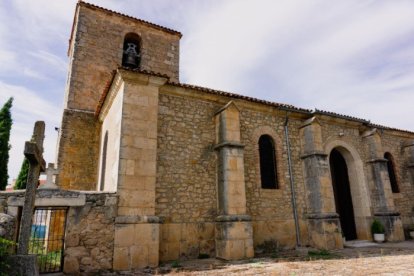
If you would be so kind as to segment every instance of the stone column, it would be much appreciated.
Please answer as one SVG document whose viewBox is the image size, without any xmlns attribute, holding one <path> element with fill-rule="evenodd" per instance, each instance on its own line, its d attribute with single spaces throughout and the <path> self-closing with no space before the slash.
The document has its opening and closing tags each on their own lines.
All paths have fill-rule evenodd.
<svg viewBox="0 0 414 276">
<path fill-rule="evenodd" d="M 386 239 L 389 241 L 397 241 L 404 240 L 404 236 L 403 232 L 402 223 L 399 213 L 395 211 L 387 165 L 387 161 L 384 157 L 384 152 L 382 147 L 381 138 L 376 128 L 365 131 L 362 135 L 363 138 L 367 144 L 369 152 L 368 168 L 370 168 L 369 181 L 372 209 L 374 217 L 381 221 L 385 227 L 386 233 Z"/>
<path fill-rule="evenodd" d="M 305 121 L 300 130 L 302 142 L 302 147 L 303 153 L 301 157 L 303 161 L 306 192 L 307 211 L 309 238 L 309 242 L 311 246 L 318 248 L 330 249 L 343 247 L 343 242 L 340 231 L 340 221 L 335 209 L 335 202 L 331 178 L 330 176 L 328 155 L 323 151 L 322 142 L 322 132 L 320 124 L 317 118 L 313 117 Z"/>
<path fill-rule="evenodd" d="M 254 256 L 251 218 L 246 213 L 246 202 L 244 172 L 244 154 L 243 150 L 244 146 L 240 142 L 240 130 L 239 111 L 237 107 L 233 102 L 230 102 L 217 112 L 215 117 L 216 127 L 216 144 L 215 148 L 218 154 L 218 211 L 219 215 L 216 219 L 216 257 L 228 260 L 233 260 L 252 257 Z"/>
<path fill-rule="evenodd" d="M 120 71 L 123 82 L 123 100 L 122 113 L 119 175 L 118 179 L 117 192 L 119 196 L 118 211 L 118 216 L 115 221 L 114 260 L 113 266 L 114 270 L 129 270 L 148 266 L 155 267 L 159 265 L 159 218 L 155 216 L 155 196 L 156 174 L 157 142 L 158 102 L 159 87 L 165 83 L 166 79 L 158 77 L 124 71 Z"/>
</svg>

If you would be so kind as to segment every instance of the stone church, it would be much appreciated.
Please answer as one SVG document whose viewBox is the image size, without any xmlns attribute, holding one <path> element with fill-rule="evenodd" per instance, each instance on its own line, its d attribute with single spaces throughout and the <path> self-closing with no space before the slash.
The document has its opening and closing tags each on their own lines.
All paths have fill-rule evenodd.
<svg viewBox="0 0 414 276">
<path fill-rule="evenodd" d="M 254 257 L 255 248 L 267 241 L 273 241 L 283 248 L 307 246 L 330 249 L 343 247 L 344 240 L 372 240 L 371 223 L 375 217 L 385 225 L 387 242 L 405 240 L 408 228 L 414 224 L 414 133 L 374 124 L 366 120 L 319 110 L 313 111 L 235 94 L 181 83 L 179 77 L 179 53 L 181 33 L 162 26 L 79 1 L 76 8 L 68 52 L 70 61 L 57 159 L 60 172 L 56 181 L 62 189 L 112 193 L 118 197 L 109 246 L 111 253 L 110 264 L 116 271 L 156 265 L 163 261 L 197 257 L 202 254 L 229 260 Z"/>
</svg>

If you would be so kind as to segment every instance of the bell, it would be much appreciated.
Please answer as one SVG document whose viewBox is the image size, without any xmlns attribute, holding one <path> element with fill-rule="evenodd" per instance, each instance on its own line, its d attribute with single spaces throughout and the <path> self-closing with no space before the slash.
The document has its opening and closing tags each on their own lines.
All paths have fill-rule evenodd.
<svg viewBox="0 0 414 276">
<path fill-rule="evenodd" d="M 136 50 L 136 45 L 132 43 L 128 43 L 127 45 L 127 49 L 124 51 L 125 59 L 124 65 L 128 67 L 137 68 L 138 66 L 137 61 L 137 57 L 138 59 L 139 55 Z"/>
</svg>

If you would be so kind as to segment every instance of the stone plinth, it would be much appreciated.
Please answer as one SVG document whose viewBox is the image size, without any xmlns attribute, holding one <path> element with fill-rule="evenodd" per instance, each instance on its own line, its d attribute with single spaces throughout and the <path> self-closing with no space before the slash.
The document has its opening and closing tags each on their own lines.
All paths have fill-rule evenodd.
<svg viewBox="0 0 414 276">
<path fill-rule="evenodd" d="M 326 214 L 309 214 L 308 217 L 309 245 L 313 247 L 324 249 L 328 249 L 343 248 L 343 242 L 342 235 L 339 229 L 341 229 L 339 217 L 336 213 Z"/>
<path fill-rule="evenodd" d="M 248 216 L 219 216 L 216 220 L 216 257 L 227 260 L 234 260 L 246 258 L 250 258 L 254 256 L 253 242 L 252 238 L 253 232 L 250 217 Z"/>
<path fill-rule="evenodd" d="M 402 221 L 398 212 L 386 212 L 384 213 L 376 213 L 375 212 L 374 217 L 378 220 L 384 225 L 385 231 L 385 236 L 387 241 L 395 242 L 398 241 L 403 241 L 404 239 L 404 234 Z"/>
<path fill-rule="evenodd" d="M 114 244 L 114 250 L 113 269 L 121 271 L 147 267 L 147 266 L 154 267 L 158 266 L 159 260 L 159 221 L 157 217 L 147 216 L 149 217 L 130 217 L 120 217 L 116 218 Z"/>
</svg>

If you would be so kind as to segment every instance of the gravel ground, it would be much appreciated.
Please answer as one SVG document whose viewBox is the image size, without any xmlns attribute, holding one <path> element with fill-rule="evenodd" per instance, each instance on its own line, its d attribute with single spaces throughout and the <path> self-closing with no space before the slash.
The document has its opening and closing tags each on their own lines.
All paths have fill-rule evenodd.
<svg viewBox="0 0 414 276">
<path fill-rule="evenodd" d="M 388 243 L 375 247 L 346 248 L 341 250 L 327 251 L 318 251 L 307 248 L 296 250 L 283 250 L 257 258 L 240 261 L 225 261 L 214 259 L 193 260 L 167 263 L 155 269 L 146 269 L 138 271 L 118 274 L 119 275 L 152 275 L 156 274 L 161 275 L 213 275 L 414 275 L 414 242 L 410 241 L 399 243 Z"/>
</svg>

